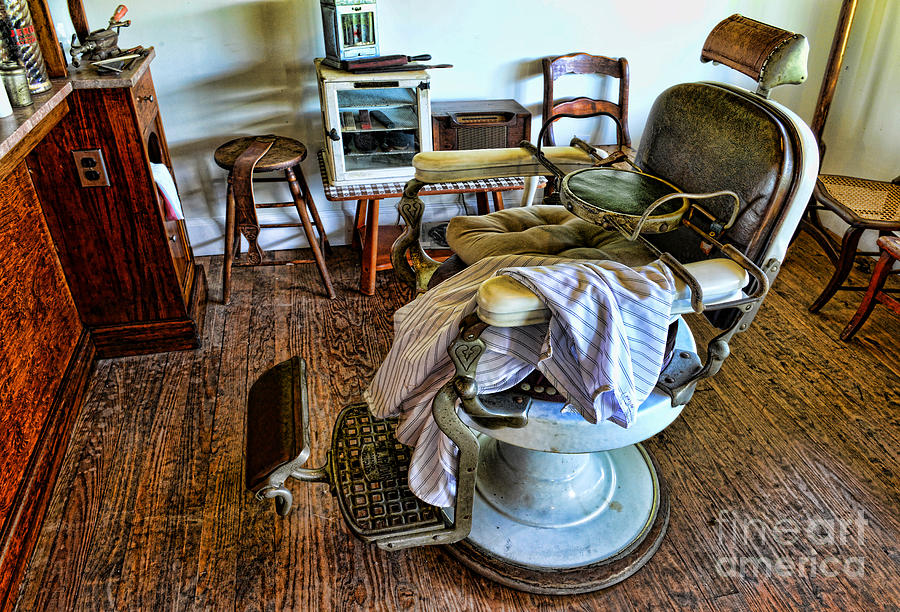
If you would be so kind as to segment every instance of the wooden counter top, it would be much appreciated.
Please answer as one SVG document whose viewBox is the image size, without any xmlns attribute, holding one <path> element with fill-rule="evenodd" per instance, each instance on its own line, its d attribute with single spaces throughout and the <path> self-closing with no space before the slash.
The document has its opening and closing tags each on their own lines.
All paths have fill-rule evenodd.
<svg viewBox="0 0 900 612">
<path fill-rule="evenodd" d="M 53 79 L 51 91 L 34 95 L 34 104 L 28 107 L 14 109 L 13 116 L 0 118 L 0 179 L 6 176 L 22 160 L 59 120 L 68 110 L 66 99 L 73 90 L 91 89 L 132 88 L 148 69 L 151 61 L 155 56 L 155 51 L 151 48 L 146 56 L 137 60 L 132 68 L 122 73 L 101 75 L 91 65 L 83 65 L 80 69 L 69 68 L 69 76 L 65 79 Z"/>
<path fill-rule="evenodd" d="M 7 164 L 4 158 L 29 136 L 32 131 L 61 104 L 73 89 L 73 85 L 67 80 L 54 80 L 50 91 L 34 96 L 34 105 L 22 108 L 15 108 L 12 116 L 0 119 L 0 168 L 5 168 Z M 33 146 L 28 147 L 28 149 L 16 157 L 24 157 Z"/>
</svg>

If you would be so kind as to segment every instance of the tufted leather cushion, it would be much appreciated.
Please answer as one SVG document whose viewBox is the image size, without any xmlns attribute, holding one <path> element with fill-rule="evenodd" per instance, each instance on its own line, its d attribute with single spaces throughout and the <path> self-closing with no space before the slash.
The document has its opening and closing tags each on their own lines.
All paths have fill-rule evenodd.
<svg viewBox="0 0 900 612">
<path fill-rule="evenodd" d="M 612 259 L 634 267 L 654 261 L 655 255 L 638 243 L 629 242 L 617 232 L 605 230 L 573 215 L 560 206 L 537 205 L 525 208 L 513 208 L 481 216 L 463 216 L 452 219 L 447 227 L 447 241 L 454 252 L 468 265 L 490 256 L 513 254 L 543 254 L 582 259 Z"/>
</svg>

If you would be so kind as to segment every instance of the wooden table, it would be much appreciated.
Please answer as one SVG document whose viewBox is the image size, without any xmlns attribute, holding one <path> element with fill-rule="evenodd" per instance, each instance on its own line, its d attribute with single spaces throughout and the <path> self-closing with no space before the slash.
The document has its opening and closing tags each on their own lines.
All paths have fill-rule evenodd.
<svg viewBox="0 0 900 612">
<path fill-rule="evenodd" d="M 361 268 L 360 291 L 367 295 L 375 295 L 376 271 L 391 269 L 390 247 L 403 230 L 402 226 L 378 226 L 380 200 L 386 198 L 401 197 L 406 182 L 369 183 L 345 186 L 334 186 L 329 183 L 322 150 L 318 152 L 318 162 L 327 201 L 357 201 L 352 241 L 352 245 L 361 250 Z M 431 184 L 421 189 L 420 194 L 427 195 L 475 193 L 479 215 L 489 213 L 488 194 L 490 194 L 495 210 L 503 210 L 502 192 L 523 189 L 525 185 L 523 177 L 505 178 Z"/>
</svg>

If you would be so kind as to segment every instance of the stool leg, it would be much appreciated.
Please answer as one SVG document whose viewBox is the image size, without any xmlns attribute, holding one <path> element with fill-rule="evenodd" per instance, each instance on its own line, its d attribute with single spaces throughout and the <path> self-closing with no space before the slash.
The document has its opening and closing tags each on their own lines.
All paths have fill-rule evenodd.
<svg viewBox="0 0 900 612">
<path fill-rule="evenodd" d="M 850 273 L 860 238 L 865 228 L 851 226 L 845 233 L 842 239 L 840 257 L 835 267 L 834 273 L 826 287 L 809 308 L 810 312 L 815 313 L 819 311 L 834 295 L 840 288 Z"/>
<path fill-rule="evenodd" d="M 233 193 L 232 178 L 231 174 L 229 173 L 226 197 L 226 213 L 224 247 L 224 259 L 222 304 L 228 304 L 230 296 L 232 264 L 233 264 L 235 250 L 234 246 L 236 238 L 235 217 L 235 202 Z"/>
<path fill-rule="evenodd" d="M 330 299 L 334 299 L 336 295 L 334 291 L 329 273 L 325 264 L 324 258 L 315 235 L 300 192 L 300 187 L 293 169 L 287 168 L 285 173 L 290 189 L 308 241 L 313 252 L 314 258 L 326 289 L 327 294 Z"/>
<path fill-rule="evenodd" d="M 845 341 L 849 341 L 867 319 L 873 310 L 877 302 L 876 296 L 883 288 L 892 266 L 894 259 L 886 252 L 882 252 L 881 256 L 876 266 L 870 283 L 867 291 L 858 309 L 849 323 L 841 333 L 840 338 Z"/>
<path fill-rule="evenodd" d="M 494 211 L 499 211 L 504 210 L 503 197 L 502 192 L 498 191 L 492 191 L 492 198 L 494 207 Z"/>
<path fill-rule="evenodd" d="M 301 168 L 299 164 L 294 167 L 296 177 L 300 185 L 303 194 L 303 198 L 309 211 L 312 216 L 312 220 L 319 234 L 320 242 L 320 248 L 327 254 L 331 254 L 331 248 L 322 222 Z"/>
</svg>

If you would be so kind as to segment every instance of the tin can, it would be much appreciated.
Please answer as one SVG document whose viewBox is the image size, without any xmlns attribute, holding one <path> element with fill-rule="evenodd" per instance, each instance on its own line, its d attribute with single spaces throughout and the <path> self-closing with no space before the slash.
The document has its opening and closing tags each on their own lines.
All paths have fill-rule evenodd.
<svg viewBox="0 0 900 612">
<path fill-rule="evenodd" d="M 2 63 L 0 66 L 0 78 L 3 82 L 4 88 L 9 98 L 10 104 L 14 107 L 23 107 L 31 105 L 33 102 L 25 68 L 18 64 L 10 63 Z"/>
<path fill-rule="evenodd" d="M 0 0 L 0 27 L 3 31 L 8 44 L 11 48 L 7 50 L 11 60 L 21 62 L 24 66 L 31 93 L 39 93 L 50 90 L 51 84 L 46 69 L 28 5 L 27 0 Z"/>
</svg>

